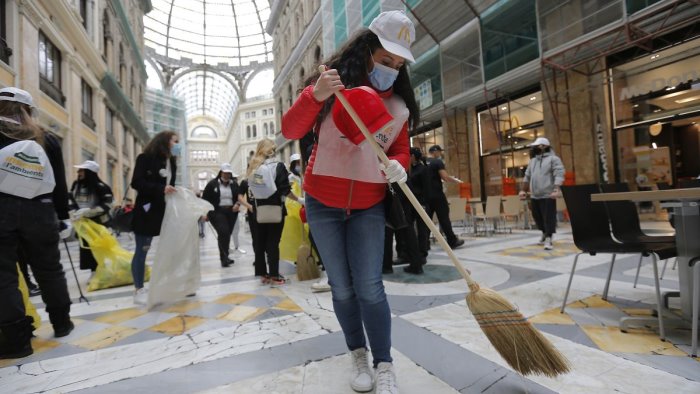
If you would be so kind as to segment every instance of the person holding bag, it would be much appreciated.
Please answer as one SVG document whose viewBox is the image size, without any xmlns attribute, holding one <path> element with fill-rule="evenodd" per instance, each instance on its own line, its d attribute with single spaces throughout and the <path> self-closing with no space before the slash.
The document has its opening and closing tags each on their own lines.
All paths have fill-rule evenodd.
<svg viewBox="0 0 700 394">
<path fill-rule="evenodd" d="M 72 209 L 71 215 L 73 220 L 85 217 L 90 219 L 99 224 L 106 226 L 110 218 L 109 213 L 113 200 L 112 189 L 99 179 L 99 164 L 92 160 L 88 160 L 83 163 L 74 167 L 78 169 L 78 176 L 75 182 L 72 184 L 69 197 L 72 203 L 70 208 Z M 90 270 L 94 273 L 97 268 L 97 262 L 90 249 L 82 247 L 80 249 L 80 269 L 86 270 Z M 80 240 L 81 245 L 87 243 L 83 240 Z"/>
<path fill-rule="evenodd" d="M 238 202 L 238 190 L 239 186 L 237 182 L 233 180 L 233 171 L 230 163 L 223 163 L 216 178 L 207 183 L 203 193 L 202 198 L 210 203 L 214 206 L 214 210 L 207 213 L 206 217 L 212 224 L 217 234 L 217 238 L 220 255 L 221 266 L 226 268 L 235 263 L 234 260 L 229 258 L 229 249 L 232 233 L 237 219 L 240 204 Z"/>
<path fill-rule="evenodd" d="M 409 47 L 415 39 L 415 26 L 402 11 L 388 11 L 380 14 L 326 62 L 326 70 L 314 76 L 315 82 L 306 87 L 282 119 L 282 134 L 289 139 L 300 139 L 313 127 L 317 137 L 304 177 L 305 198 L 308 221 L 329 278 L 335 314 L 342 328 L 352 361 L 350 388 L 361 393 L 375 389 L 378 394 L 397 394 L 398 390 L 391 354 L 391 316 L 382 280 L 382 267 L 385 219 L 384 199 L 387 183 L 406 182 L 409 157 L 408 128 L 418 125 L 419 113 L 405 63 L 414 60 Z M 345 95 L 390 159 L 390 166 L 382 165 L 349 115 L 333 96 L 337 93 Z M 370 345 L 376 374 L 369 367 L 367 352 L 367 339 Z"/>
<path fill-rule="evenodd" d="M 165 195 L 176 192 L 175 186 L 176 174 L 176 157 L 180 155 L 181 148 L 178 135 L 172 131 L 163 131 L 155 135 L 137 158 L 130 187 L 137 191 L 136 205 L 133 211 L 132 223 L 136 244 L 131 266 L 135 289 L 134 298 L 134 304 L 146 305 L 147 299 L 147 294 L 144 287 L 145 269 L 145 260 L 151 244 L 152 238 L 159 235 L 165 211 Z"/>
<path fill-rule="evenodd" d="M 255 153 L 249 164 L 247 171 L 247 186 L 253 210 L 250 216 L 251 231 L 254 235 L 253 239 L 255 276 L 261 277 L 261 284 L 280 285 L 286 284 L 286 279 L 279 272 L 279 246 L 286 213 L 283 198 L 290 195 L 291 188 L 286 167 L 275 158 L 276 146 L 272 140 L 265 138 L 258 143 Z M 293 194 L 290 198 L 294 198 Z"/>
</svg>

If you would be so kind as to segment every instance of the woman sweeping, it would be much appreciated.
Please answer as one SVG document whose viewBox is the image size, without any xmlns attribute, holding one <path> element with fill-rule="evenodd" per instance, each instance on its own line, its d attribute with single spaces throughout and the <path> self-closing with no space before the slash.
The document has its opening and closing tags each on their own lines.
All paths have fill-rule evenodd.
<svg viewBox="0 0 700 394">
<path fill-rule="evenodd" d="M 376 17 L 367 29 L 361 31 L 325 63 L 328 69 L 317 76 L 315 84 L 306 87 L 281 121 L 285 138 L 300 139 L 313 127 L 318 138 L 305 173 L 304 187 L 308 221 L 329 278 L 335 312 L 343 331 L 352 359 L 351 387 L 358 392 L 372 391 L 376 383 L 376 393 L 393 394 L 398 392 L 391 354 L 391 328 L 390 311 L 382 281 L 382 270 L 385 218 L 383 201 L 387 182 L 405 182 L 409 156 L 408 128 L 417 125 L 419 114 L 405 63 L 414 60 L 409 47 L 415 38 L 414 24 L 401 11 L 387 11 Z M 369 87 L 380 96 L 393 118 L 392 124 L 382 130 L 381 142 L 391 164 L 382 167 L 368 144 L 360 144 L 351 121 L 335 122 L 344 116 L 329 116 L 335 100 L 333 95 L 344 88 Z M 368 339 L 376 373 L 369 367 L 366 348 Z"/>
</svg>

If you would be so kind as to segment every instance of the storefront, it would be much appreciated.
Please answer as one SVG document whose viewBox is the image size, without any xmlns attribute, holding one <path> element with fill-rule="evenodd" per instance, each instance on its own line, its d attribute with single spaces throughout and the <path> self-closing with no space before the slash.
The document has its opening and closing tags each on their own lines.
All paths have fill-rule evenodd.
<svg viewBox="0 0 700 394">
<path fill-rule="evenodd" d="M 481 110 L 477 113 L 479 140 L 482 196 L 515 194 L 516 187 L 522 180 L 530 158 L 529 153 L 529 146 L 538 136 L 544 136 L 542 94 L 540 90 L 497 105 L 493 105 Z"/>
<path fill-rule="evenodd" d="M 646 187 L 658 183 L 666 183 L 674 185 L 685 179 L 696 178 L 700 173 L 700 90 L 700 39 L 695 39 L 608 69 L 611 78 L 610 95 L 613 119 L 616 176 L 619 181 Z"/>
</svg>

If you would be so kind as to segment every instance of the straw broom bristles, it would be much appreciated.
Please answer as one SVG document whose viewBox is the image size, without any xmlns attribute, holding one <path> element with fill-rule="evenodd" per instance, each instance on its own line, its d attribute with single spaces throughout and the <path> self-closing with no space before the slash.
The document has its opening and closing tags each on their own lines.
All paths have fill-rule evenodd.
<svg viewBox="0 0 700 394">
<path fill-rule="evenodd" d="M 499 353 L 511 367 L 523 375 L 532 374 L 539 374 L 552 377 L 569 372 L 570 366 L 565 357 L 555 349 L 553 345 L 506 300 L 493 290 L 482 288 L 471 278 L 470 274 L 461 264 L 445 239 L 420 204 L 412 192 L 405 183 L 399 183 L 400 188 L 448 255 L 451 261 L 465 280 L 471 290 L 466 299 L 469 308 L 489 340 Z M 372 136 L 366 126 L 342 93 L 335 91 L 335 96 L 351 117 L 383 164 L 388 165 L 389 161 L 385 153 Z M 319 65 L 319 72 L 324 73 L 325 65 Z"/>
<path fill-rule="evenodd" d="M 567 359 L 512 305 L 508 301 L 493 290 L 486 288 L 481 288 L 475 283 L 469 286 L 471 291 L 466 296 L 467 305 L 485 334 L 496 350 L 512 368 L 523 375 L 536 374 L 552 377 L 570 372 L 570 365 Z"/>
</svg>

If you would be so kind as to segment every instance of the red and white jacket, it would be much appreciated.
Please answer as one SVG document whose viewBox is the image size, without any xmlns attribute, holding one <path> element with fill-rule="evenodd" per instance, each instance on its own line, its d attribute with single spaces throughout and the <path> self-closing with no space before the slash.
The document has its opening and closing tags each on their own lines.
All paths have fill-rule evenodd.
<svg viewBox="0 0 700 394">
<path fill-rule="evenodd" d="M 386 184 L 366 182 L 339 177 L 315 174 L 313 170 L 319 144 L 315 144 L 306 169 L 303 187 L 306 192 L 326 206 L 348 209 L 365 209 L 375 205 L 384 199 Z M 317 116 L 325 103 L 316 100 L 313 95 L 314 85 L 305 88 L 289 110 L 282 116 L 282 134 L 289 139 L 300 139 L 314 128 Z M 387 156 L 398 161 L 407 169 L 409 161 L 409 142 L 407 126 L 407 122 L 404 122 L 399 134 L 386 151 Z M 382 99 L 392 97 L 393 91 L 389 90 L 385 92 L 377 92 Z"/>
</svg>

